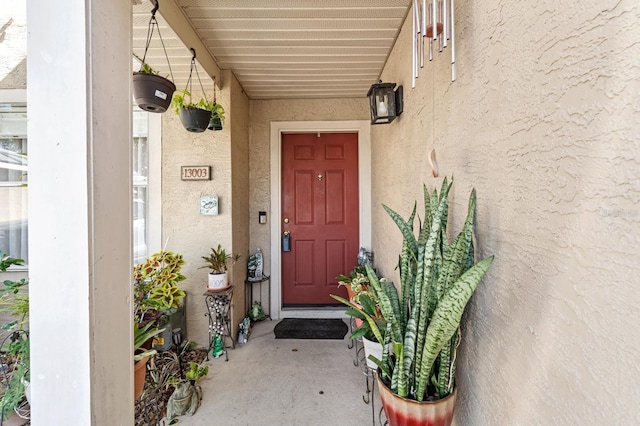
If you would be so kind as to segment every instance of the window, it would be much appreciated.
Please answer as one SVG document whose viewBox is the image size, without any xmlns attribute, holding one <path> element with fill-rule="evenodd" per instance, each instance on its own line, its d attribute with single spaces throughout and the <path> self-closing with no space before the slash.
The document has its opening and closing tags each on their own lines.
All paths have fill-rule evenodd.
<svg viewBox="0 0 640 426">
<path fill-rule="evenodd" d="M 13 257 L 24 259 L 28 265 L 28 230 L 27 217 L 28 213 L 27 186 L 27 141 L 26 134 L 27 122 L 25 105 L 15 104 L 0 104 L 0 251 Z"/>
<path fill-rule="evenodd" d="M 13 257 L 24 259 L 28 265 L 28 249 L 27 148 L 27 113 L 25 104 L 0 103 L 0 251 Z M 133 112 L 133 241 L 134 263 L 142 262 L 148 255 L 149 238 L 148 201 L 149 147 L 148 141 L 149 113 L 135 108 Z"/>
<path fill-rule="evenodd" d="M 133 115 L 133 242 L 134 264 L 143 262 L 148 255 L 148 222 L 147 218 L 148 204 L 148 171 L 149 167 L 148 142 L 148 112 L 134 108 Z"/>
</svg>

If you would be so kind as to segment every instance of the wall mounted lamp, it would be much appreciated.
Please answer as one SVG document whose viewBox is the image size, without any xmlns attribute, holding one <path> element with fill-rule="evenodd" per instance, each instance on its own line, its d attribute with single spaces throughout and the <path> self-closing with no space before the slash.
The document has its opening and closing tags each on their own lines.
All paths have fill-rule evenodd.
<svg viewBox="0 0 640 426">
<path fill-rule="evenodd" d="M 396 83 L 384 83 L 380 82 L 372 85 L 367 94 L 370 104 L 371 124 L 384 124 L 392 122 L 395 118 L 402 114 L 403 110 L 403 86 L 401 85 L 394 91 Z"/>
</svg>

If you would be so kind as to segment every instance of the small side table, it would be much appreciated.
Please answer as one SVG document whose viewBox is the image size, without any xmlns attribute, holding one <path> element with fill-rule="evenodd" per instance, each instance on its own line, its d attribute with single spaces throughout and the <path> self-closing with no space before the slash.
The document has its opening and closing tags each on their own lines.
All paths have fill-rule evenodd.
<svg viewBox="0 0 640 426">
<path fill-rule="evenodd" d="M 233 294 L 233 286 L 229 286 L 227 289 L 216 291 L 205 291 L 204 296 L 207 309 L 206 315 L 209 319 L 209 347 L 207 353 L 207 360 L 209 360 L 209 354 L 213 348 L 215 335 L 220 334 L 224 345 L 226 337 L 231 340 L 231 348 L 235 350 L 235 342 L 232 335 L 231 327 L 230 314 L 231 302 Z M 225 360 L 228 361 L 228 352 L 226 349 L 230 347 L 225 344 Z"/>
<path fill-rule="evenodd" d="M 262 301 L 261 297 L 262 293 L 262 284 L 266 282 L 268 289 L 268 293 L 270 296 L 270 276 L 265 275 L 259 280 L 245 280 L 245 301 L 249 302 L 245 304 L 246 312 L 250 311 L 253 305 L 253 290 L 254 284 L 259 284 L 260 297 L 259 301 L 262 306 Z M 270 306 L 269 308 L 269 312 L 265 312 L 265 314 L 270 320 Z M 247 298 L 247 290 L 249 293 L 249 298 Z M 248 307 L 246 306 L 248 303 Z"/>
</svg>

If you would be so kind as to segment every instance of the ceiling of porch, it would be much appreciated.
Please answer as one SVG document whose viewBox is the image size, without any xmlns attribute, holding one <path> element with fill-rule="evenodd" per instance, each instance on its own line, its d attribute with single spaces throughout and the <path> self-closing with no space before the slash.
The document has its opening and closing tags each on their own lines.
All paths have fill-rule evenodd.
<svg viewBox="0 0 640 426">
<path fill-rule="evenodd" d="M 229 69 L 234 73 L 250 99 L 317 98 L 365 97 L 371 84 L 376 82 L 396 39 L 411 2 L 405 0 L 159 0 L 159 10 L 156 15 L 176 86 L 180 90 L 186 86 L 191 58 L 190 46 L 196 48 L 199 74 L 204 83 L 206 75 L 219 77 L 219 69 Z M 147 30 L 153 4 L 150 0 L 133 0 L 133 57 L 144 58 Z M 171 76 L 162 45 L 156 32 L 146 56 L 146 62 L 162 75 Z M 205 90 L 212 90 L 211 82 L 207 81 Z"/>
</svg>

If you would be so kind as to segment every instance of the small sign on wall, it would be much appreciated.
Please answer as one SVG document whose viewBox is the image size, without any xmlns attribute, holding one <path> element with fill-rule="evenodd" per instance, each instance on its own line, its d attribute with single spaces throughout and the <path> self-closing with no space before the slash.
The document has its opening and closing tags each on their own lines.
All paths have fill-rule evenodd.
<svg viewBox="0 0 640 426">
<path fill-rule="evenodd" d="M 218 195 L 202 195 L 200 198 L 200 215 L 218 215 Z"/>
<path fill-rule="evenodd" d="M 211 180 L 211 166 L 181 166 L 181 180 Z"/>
</svg>

